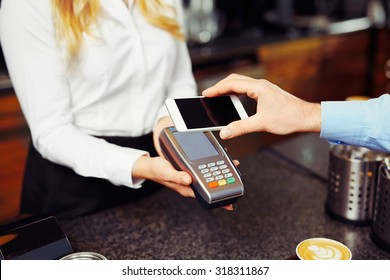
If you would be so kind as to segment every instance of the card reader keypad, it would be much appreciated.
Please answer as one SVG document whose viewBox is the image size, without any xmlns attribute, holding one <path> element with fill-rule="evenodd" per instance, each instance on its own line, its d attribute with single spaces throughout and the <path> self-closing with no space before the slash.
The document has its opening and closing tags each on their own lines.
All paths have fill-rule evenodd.
<svg viewBox="0 0 390 280">
<path fill-rule="evenodd" d="M 224 186 L 232 184 L 236 182 L 236 180 L 233 175 L 233 174 L 223 160 L 219 160 L 221 161 L 206 163 L 208 164 L 202 164 L 197 167 L 200 171 L 209 187 L 214 188 L 222 186 Z"/>
</svg>

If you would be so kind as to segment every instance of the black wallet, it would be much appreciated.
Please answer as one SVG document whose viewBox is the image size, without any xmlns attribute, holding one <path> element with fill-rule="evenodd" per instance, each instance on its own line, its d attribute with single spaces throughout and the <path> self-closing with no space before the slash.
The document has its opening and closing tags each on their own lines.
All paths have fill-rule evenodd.
<svg viewBox="0 0 390 280">
<path fill-rule="evenodd" d="M 53 260 L 58 259 L 68 254 L 74 252 L 66 236 L 57 220 L 54 216 L 44 217 L 37 217 L 24 215 L 20 215 L 13 219 L 7 221 L 0 225 L 0 260 Z"/>
</svg>

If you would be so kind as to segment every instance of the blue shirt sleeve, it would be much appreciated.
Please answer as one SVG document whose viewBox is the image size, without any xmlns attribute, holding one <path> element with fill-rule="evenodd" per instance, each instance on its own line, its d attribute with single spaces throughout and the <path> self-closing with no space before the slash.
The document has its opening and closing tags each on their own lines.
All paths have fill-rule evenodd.
<svg viewBox="0 0 390 280">
<path fill-rule="evenodd" d="M 366 147 L 375 150 L 390 152 L 390 94 L 384 94 L 378 98 L 374 98 L 367 101 L 327 101 L 321 103 L 322 124 L 320 137 L 327 140 L 332 143 L 339 144 L 343 144 Z"/>
</svg>

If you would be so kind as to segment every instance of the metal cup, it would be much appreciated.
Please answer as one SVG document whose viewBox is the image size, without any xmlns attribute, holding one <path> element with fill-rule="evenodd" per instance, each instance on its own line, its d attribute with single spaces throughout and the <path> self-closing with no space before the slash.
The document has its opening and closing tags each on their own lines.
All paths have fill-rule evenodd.
<svg viewBox="0 0 390 280">
<path fill-rule="evenodd" d="M 108 259 L 104 256 L 98 253 L 94 252 L 76 252 L 62 257 L 60 260 L 106 260 Z"/>
<path fill-rule="evenodd" d="M 390 252 L 390 156 L 384 160 L 379 169 L 379 173 L 377 189 L 375 199 L 375 208 L 372 225 L 371 236 L 374 242 L 379 246 L 385 249 Z"/>
<path fill-rule="evenodd" d="M 331 145 L 330 150 L 329 171 L 328 194 L 326 204 L 326 210 L 330 216 L 345 222 L 360 225 L 366 225 L 371 223 L 373 217 L 375 188 L 377 183 L 377 175 L 379 166 L 385 155 L 382 153 L 373 151 L 366 148 L 344 145 Z"/>
</svg>

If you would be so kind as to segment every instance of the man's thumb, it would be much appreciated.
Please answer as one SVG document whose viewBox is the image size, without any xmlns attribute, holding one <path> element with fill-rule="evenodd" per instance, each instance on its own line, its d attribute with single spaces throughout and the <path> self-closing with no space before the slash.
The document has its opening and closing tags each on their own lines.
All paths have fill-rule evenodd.
<svg viewBox="0 0 390 280">
<path fill-rule="evenodd" d="M 251 129 L 253 121 L 255 121 L 250 117 L 248 118 L 230 123 L 226 128 L 224 128 L 220 131 L 220 135 L 221 139 L 228 139 L 236 137 L 253 132 L 255 131 Z"/>
</svg>

